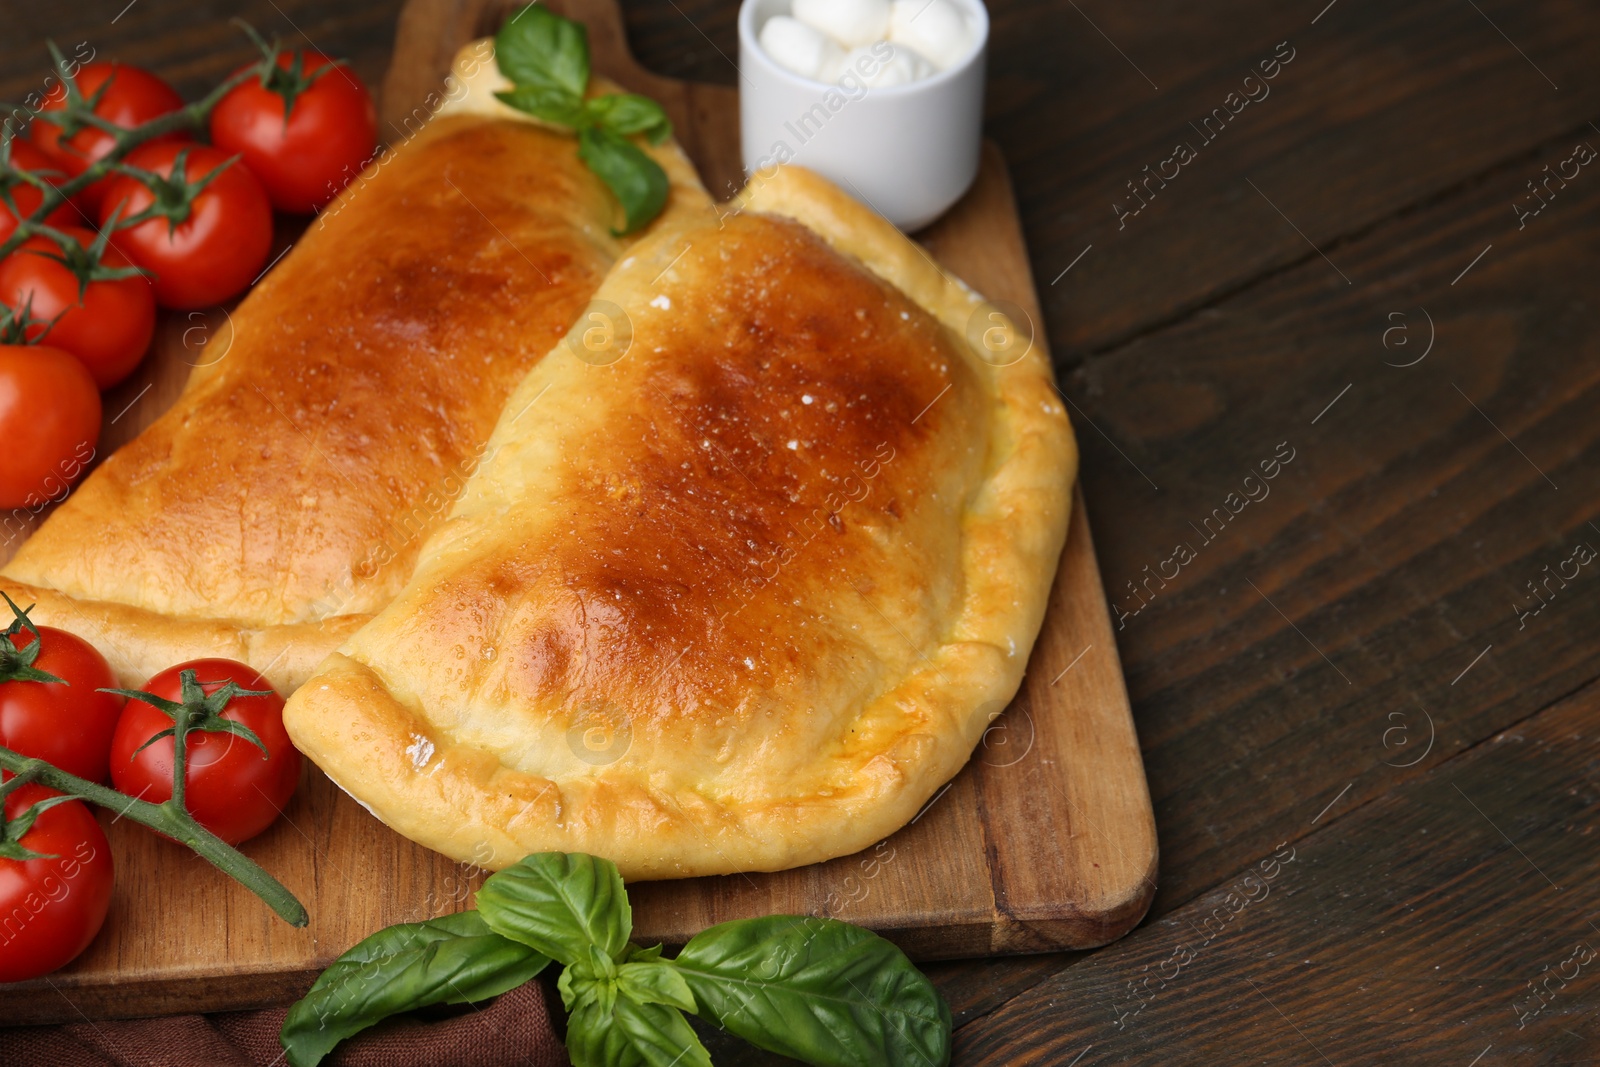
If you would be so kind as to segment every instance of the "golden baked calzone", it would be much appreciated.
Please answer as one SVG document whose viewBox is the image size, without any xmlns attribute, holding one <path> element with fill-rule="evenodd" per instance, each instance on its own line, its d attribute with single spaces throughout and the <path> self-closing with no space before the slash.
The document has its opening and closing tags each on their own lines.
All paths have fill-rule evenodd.
<svg viewBox="0 0 1600 1067">
<path fill-rule="evenodd" d="M 183 659 L 217 655 L 244 660 L 288 692 L 404 585 L 425 536 L 442 520 L 474 468 L 509 393 L 577 317 L 624 245 L 610 235 L 618 207 L 603 186 L 578 160 L 574 138 L 540 128 L 477 89 L 498 73 L 482 60 L 458 113 L 440 117 L 347 189 L 231 315 L 231 334 L 204 349 L 177 404 L 85 480 L 0 573 L 0 587 L 24 604 L 36 600 L 35 620 L 78 632 L 98 645 L 130 684 Z M 652 150 L 674 180 L 667 216 L 713 210 L 686 160 L 671 146 Z"/>
<path fill-rule="evenodd" d="M 787 868 L 859 850 L 900 827 L 966 760 L 994 711 L 1015 693 L 1038 630 L 1067 527 L 1077 448 L 1041 351 L 1003 368 L 982 360 L 964 339 L 983 302 L 881 219 L 808 172 L 789 168 L 757 178 L 736 211 L 715 222 L 662 227 L 622 259 L 599 289 L 592 315 L 533 369 L 514 394 L 450 519 L 429 538 L 407 587 L 293 695 L 285 715 L 293 739 L 330 777 L 400 833 L 456 858 L 500 868 L 535 850 L 584 851 L 613 859 L 630 879 Z"/>
</svg>

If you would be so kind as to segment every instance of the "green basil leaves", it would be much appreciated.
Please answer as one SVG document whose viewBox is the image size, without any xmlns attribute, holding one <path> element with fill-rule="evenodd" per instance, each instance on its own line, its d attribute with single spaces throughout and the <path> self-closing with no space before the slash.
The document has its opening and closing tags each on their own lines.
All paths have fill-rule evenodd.
<svg viewBox="0 0 1600 1067">
<path fill-rule="evenodd" d="M 524 8 L 505 23 L 495 40 L 497 63 L 502 74 L 514 84 L 512 89 L 495 94 L 504 103 L 548 123 L 577 132 L 580 158 L 607 186 L 623 206 L 625 222 L 618 235 L 634 232 L 654 219 L 665 205 L 670 183 L 661 167 L 626 138 L 642 134 L 658 145 L 671 135 L 671 123 L 657 102 L 634 94 L 609 94 L 585 100 L 590 74 L 589 51 L 585 27 L 536 5 Z"/>
<path fill-rule="evenodd" d="M 563 18 L 538 5 L 529 5 L 508 19 L 496 36 L 496 62 L 504 76 L 517 85 L 553 89 L 581 99 L 587 88 L 590 75 L 590 62 L 586 28 L 583 24 Z"/>
<path fill-rule="evenodd" d="M 542 853 L 488 879 L 478 893 L 477 904 L 486 923 L 499 934 L 535 948 L 566 965 L 588 960 L 590 946 L 598 948 L 609 959 L 616 959 L 626 947 L 632 931 L 632 913 L 621 877 L 613 863 L 583 854 Z"/>
<path fill-rule="evenodd" d="M 567 1048 L 574 1067 L 711 1067 L 709 1054 L 680 1011 L 668 1006 L 641 1003 L 623 995 L 606 1007 L 596 1000 L 583 1002 L 568 1018 Z"/>
<path fill-rule="evenodd" d="M 540 973 L 550 959 L 527 946 L 492 933 L 476 912 L 469 911 L 422 922 L 389 927 L 360 942 L 320 976 L 309 993 L 290 1010 L 280 1036 L 291 1067 L 313 1067 L 342 1040 L 394 1014 L 436 1004 L 462 1004 L 486 1000 L 524 984 Z"/>
<path fill-rule="evenodd" d="M 627 93 L 601 96 L 585 102 L 584 108 L 595 125 L 619 135 L 645 134 L 652 144 L 661 144 L 671 135 L 672 129 L 670 121 L 659 104 L 647 97 Z"/>
<path fill-rule="evenodd" d="M 621 877 L 613 863 L 587 855 L 550 853 L 532 856 L 487 880 L 476 898 L 486 923 L 500 935 L 544 951 L 566 966 L 557 985 L 569 1014 L 567 1046 L 575 1067 L 667 1067 L 671 1065 L 710 1067 L 709 1055 L 680 1012 L 696 1007 L 686 982 L 656 948 L 645 950 L 629 943 L 633 918 Z"/>
<path fill-rule="evenodd" d="M 773 916 L 718 925 L 694 937 L 674 961 L 705 1016 L 759 1047 L 824 1067 L 867 1067 L 894 1063 L 943 1067 L 949 1060 L 950 1012 L 940 995 L 897 947 L 865 929 L 832 919 Z"/>
<path fill-rule="evenodd" d="M 646 224 L 663 210 L 669 191 L 669 182 L 661 168 L 642 151 L 625 138 L 603 127 L 588 127 L 579 132 L 579 155 L 585 164 L 610 187 L 624 207 L 625 217 L 624 233 L 633 232 Z"/>
<path fill-rule="evenodd" d="M 499 92 L 495 96 L 510 106 L 551 124 L 571 128 L 577 128 L 585 122 L 585 111 L 583 103 L 569 94 L 559 90 L 529 86 L 517 86 L 510 90 Z"/>
<path fill-rule="evenodd" d="M 557 985 L 568 1014 L 567 1046 L 575 1067 L 711 1067 L 709 1055 L 682 1013 L 693 1012 L 760 1047 L 824 1067 L 946 1067 L 950 1054 L 951 1015 L 933 986 L 894 945 L 865 930 L 837 920 L 780 916 L 723 923 L 695 936 L 674 961 L 630 942 L 633 915 L 616 865 L 588 855 L 536 854 L 487 879 L 477 895 L 479 910 L 385 930 L 362 942 L 333 965 L 289 1015 L 282 1036 L 292 1067 L 314 1067 L 338 1041 L 394 1013 L 434 1003 L 463 1003 L 494 996 L 532 978 L 551 958 L 564 966 Z"/>
</svg>

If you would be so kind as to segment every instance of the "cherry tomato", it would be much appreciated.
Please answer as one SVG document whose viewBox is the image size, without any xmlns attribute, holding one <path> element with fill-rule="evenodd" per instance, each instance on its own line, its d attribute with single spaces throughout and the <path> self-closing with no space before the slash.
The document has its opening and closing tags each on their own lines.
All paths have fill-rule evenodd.
<svg viewBox="0 0 1600 1067">
<path fill-rule="evenodd" d="M 46 323 L 61 316 L 48 331 L 48 344 L 69 351 L 84 363 L 101 389 L 109 388 L 126 378 L 136 368 L 148 348 L 155 329 L 155 303 L 149 279 L 139 276 L 90 281 L 83 293 L 76 273 L 57 258 L 64 255 L 61 246 L 47 236 L 29 238 L 0 264 L 0 300 L 18 312 L 28 306 L 34 319 L 43 320 L 27 332 L 31 340 L 45 335 Z M 115 247 L 105 248 L 101 266 L 112 269 L 130 268 L 132 264 Z M 76 238 L 85 249 L 94 241 L 96 234 L 76 227 L 62 227 L 61 231 Z"/>
<path fill-rule="evenodd" d="M 290 741 L 282 720 L 283 700 L 263 677 L 244 664 L 224 659 L 205 659 L 179 664 L 151 678 L 141 690 L 167 700 L 182 701 L 181 674 L 192 670 L 208 698 L 231 681 L 244 690 L 265 691 L 265 695 L 233 697 L 219 715 L 250 728 L 267 749 L 265 753 L 248 739 L 222 731 L 192 732 L 188 737 L 185 781 L 186 807 L 197 822 L 228 843 L 237 844 L 262 832 L 275 821 L 293 794 L 300 777 L 301 757 Z M 131 697 L 126 703 L 113 740 L 111 762 L 112 781 L 118 791 L 158 804 L 171 798 L 174 745 L 170 736 L 139 750 L 154 735 L 173 726 L 173 718 L 152 705 Z"/>
<path fill-rule="evenodd" d="M 311 214 L 333 199 L 368 163 L 376 143 L 377 120 L 373 99 L 352 70 L 317 53 L 280 54 L 273 86 L 264 86 L 259 78 L 249 79 L 226 95 L 211 114 L 210 127 L 212 143 L 227 152 L 243 154 L 245 164 L 262 181 L 275 208 L 290 213 Z M 302 78 L 315 76 L 309 85 L 295 93 L 294 62 L 303 62 Z M 285 120 L 286 100 L 280 88 L 294 94 L 293 109 Z"/>
<path fill-rule="evenodd" d="M 218 304 L 244 290 L 264 267 L 273 242 L 272 211 L 266 192 L 242 162 L 217 149 L 206 146 L 161 144 L 144 146 L 129 154 L 124 162 L 170 180 L 180 154 L 184 160 L 180 177 L 192 184 L 224 167 L 199 193 L 187 193 L 175 182 L 156 191 L 132 176 L 119 176 L 108 188 L 101 204 L 100 224 L 107 227 L 114 213 L 127 219 L 157 203 L 171 204 L 171 213 L 113 233 L 112 243 L 137 265 L 154 272 L 153 291 L 158 305 L 175 308 L 197 308 Z"/>
<path fill-rule="evenodd" d="M 81 67 L 74 80 L 79 92 L 88 99 L 105 84 L 106 92 L 94 109 L 96 114 L 124 128 L 132 128 L 184 107 L 181 96 L 161 78 L 139 68 L 112 62 L 90 62 Z M 33 121 L 29 136 L 66 175 L 74 177 L 110 152 L 115 139 L 104 131 L 86 127 L 63 139 L 61 127 L 40 116 Z M 77 196 L 89 216 L 96 214 L 109 179 L 101 179 Z M 62 110 L 66 104 L 66 89 L 58 83 L 40 105 L 45 112 Z M 159 140 L 186 141 L 186 133 L 176 132 L 162 136 Z"/>
<path fill-rule="evenodd" d="M 13 624 L 9 648 L 0 640 L 0 692 L 0 745 L 27 756 L 43 759 L 67 772 L 95 782 L 108 782 L 111 743 L 123 707 L 123 698 L 96 690 L 117 685 L 117 679 L 103 656 L 87 642 L 71 633 L 50 627 L 37 627 L 37 644 L 32 633 Z M 62 679 L 60 683 L 17 677 L 27 667 Z"/>
<path fill-rule="evenodd" d="M 24 848 L 51 858 L 20 859 L 0 858 L 0 982 L 13 982 L 44 975 L 67 964 L 87 948 L 102 927 L 111 901 L 114 877 L 111 851 L 99 823 L 81 801 L 71 800 L 42 811 L 18 843 Z M 16 789 L 5 800 L 5 818 L 9 821 L 19 818 L 34 804 L 60 795 L 31 782 Z"/>
<path fill-rule="evenodd" d="M 101 425 L 101 399 L 92 376 L 79 360 L 62 349 L 41 345 L 0 345 L 0 446 L 4 451 L 4 461 L 0 463 L 0 508 L 39 511 L 48 502 L 64 498 L 94 456 Z"/>
<path fill-rule="evenodd" d="M 10 163 L 16 170 L 31 172 L 60 172 L 45 154 L 30 142 L 15 139 L 11 146 Z M 37 188 L 17 178 L 0 175 L 0 187 L 9 191 L 21 216 L 26 218 L 40 207 L 44 194 Z M 44 221 L 47 225 L 56 226 L 69 225 L 79 221 L 78 211 L 69 203 L 63 203 L 49 214 Z M 0 198 L 0 243 L 9 238 L 16 228 L 17 218 Z"/>
</svg>

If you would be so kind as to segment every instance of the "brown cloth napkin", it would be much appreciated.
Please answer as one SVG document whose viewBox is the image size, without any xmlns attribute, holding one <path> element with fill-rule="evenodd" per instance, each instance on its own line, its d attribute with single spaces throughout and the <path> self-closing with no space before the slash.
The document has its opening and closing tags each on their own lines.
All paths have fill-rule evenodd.
<svg viewBox="0 0 1600 1067">
<path fill-rule="evenodd" d="M 286 1007 L 259 1011 L 114 1022 L 88 1022 L 46 1027 L 0 1028 L 0 1064 L 33 1067 L 283 1067 L 287 1060 L 277 1037 L 287 1011 Z M 546 997 L 554 994 L 537 980 L 476 1008 L 468 1008 L 437 1022 L 403 1016 L 391 1019 L 341 1044 L 323 1063 L 329 1067 L 569 1067 L 569 1059 L 553 1027 Z"/>
</svg>

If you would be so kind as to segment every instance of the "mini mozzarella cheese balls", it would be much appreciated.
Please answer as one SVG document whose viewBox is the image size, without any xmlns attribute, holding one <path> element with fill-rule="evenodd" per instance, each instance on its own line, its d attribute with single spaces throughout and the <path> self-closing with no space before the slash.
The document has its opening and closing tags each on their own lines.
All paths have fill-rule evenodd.
<svg viewBox="0 0 1600 1067">
<path fill-rule="evenodd" d="M 891 5 L 889 39 L 893 43 L 908 46 L 941 70 L 950 68 L 964 56 L 971 46 L 972 32 L 963 13 L 952 0 L 895 0 Z"/>
<path fill-rule="evenodd" d="M 868 45 L 889 35 L 890 0 L 793 0 L 793 15 L 797 20 L 834 39 L 847 48 Z"/>
<path fill-rule="evenodd" d="M 936 71 L 931 63 L 908 47 L 887 42 L 877 42 L 873 45 L 854 48 L 845 58 L 844 69 L 856 71 L 864 84 L 870 88 L 884 88 L 906 84 L 931 76 Z M 892 52 L 886 61 L 880 58 L 885 50 Z"/>
<path fill-rule="evenodd" d="M 773 16 L 763 25 L 758 38 L 761 47 L 774 62 L 792 72 L 805 77 L 831 83 L 838 77 L 844 60 L 844 51 L 834 40 L 810 26 L 788 16 Z"/>
</svg>

